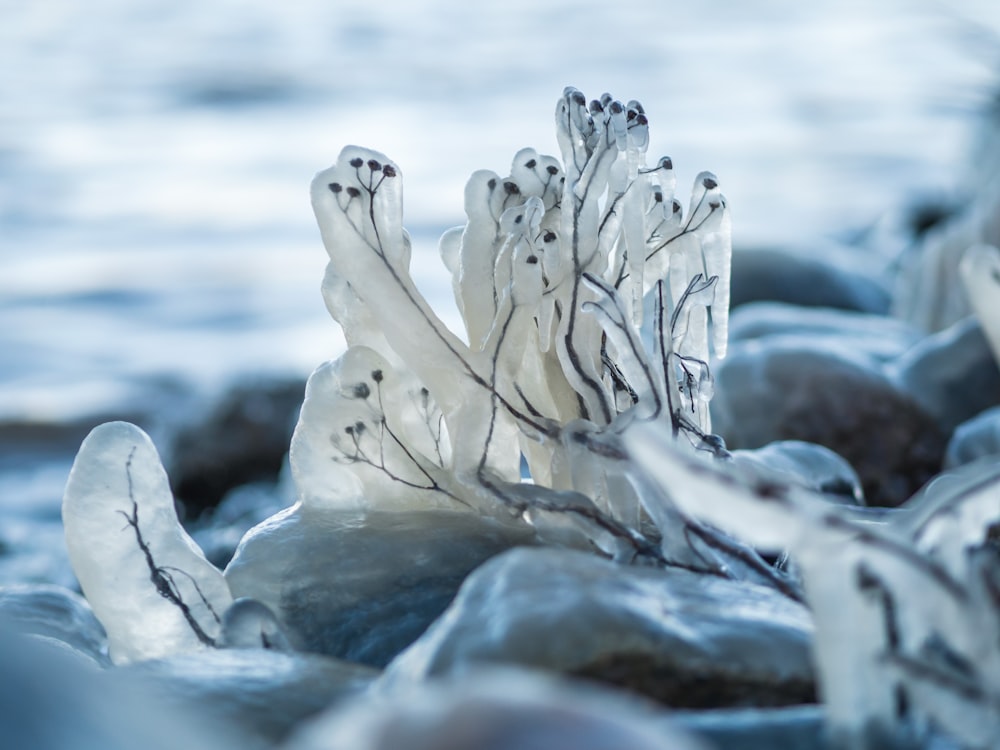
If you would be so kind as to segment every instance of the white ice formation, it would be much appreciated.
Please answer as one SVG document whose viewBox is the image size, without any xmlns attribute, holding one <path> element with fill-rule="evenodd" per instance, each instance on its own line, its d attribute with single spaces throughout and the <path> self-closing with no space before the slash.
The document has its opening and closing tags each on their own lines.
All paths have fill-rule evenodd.
<svg viewBox="0 0 1000 750">
<path fill-rule="evenodd" d="M 466 225 L 446 232 L 439 248 L 452 277 L 456 301 L 465 323 L 464 337 L 447 329 L 414 285 L 409 271 L 410 239 L 402 224 L 402 176 L 400 168 L 381 153 L 349 145 L 312 183 L 312 201 L 330 261 L 323 287 L 325 302 L 351 345 L 344 356 L 314 372 L 292 446 L 291 463 L 301 496 L 374 509 L 473 508 L 488 514 L 525 518 L 546 539 L 599 548 L 622 560 L 644 555 L 663 560 L 695 557 L 685 536 L 663 530 L 659 541 L 639 533 L 645 492 L 628 481 L 617 440 L 629 421 L 668 419 L 676 436 L 693 448 L 720 454 L 721 442 L 710 433 L 708 402 L 712 394 L 711 355 L 724 356 L 727 338 L 731 239 L 728 207 L 714 174 L 698 174 L 687 212 L 676 197 L 673 164 L 668 156 L 647 165 L 648 120 L 639 102 L 621 103 L 607 94 L 589 103 L 579 91 L 568 87 L 555 108 L 561 159 L 524 148 L 516 154 L 507 177 L 483 169 L 473 174 L 465 190 Z M 654 350 L 645 349 L 639 333 L 645 296 L 654 310 Z M 522 482 L 522 462 L 529 468 L 531 482 Z"/>
<path fill-rule="evenodd" d="M 232 600 L 225 578 L 205 558 L 178 521 L 166 473 L 150 439 L 139 427 L 123 422 L 112 422 L 96 427 L 84 441 L 74 463 L 66 489 L 62 512 L 69 558 L 85 596 L 108 633 L 110 656 L 117 663 L 153 658 L 216 645 L 224 612 Z"/>
</svg>

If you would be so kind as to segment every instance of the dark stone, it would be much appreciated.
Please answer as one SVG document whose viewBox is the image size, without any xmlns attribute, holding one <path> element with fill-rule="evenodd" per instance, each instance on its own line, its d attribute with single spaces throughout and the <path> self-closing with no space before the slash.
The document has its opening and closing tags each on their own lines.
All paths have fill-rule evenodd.
<svg viewBox="0 0 1000 750">
<path fill-rule="evenodd" d="M 926 338 L 892 364 L 891 371 L 901 387 L 913 397 L 927 413 L 934 417 L 945 434 L 949 434 L 961 423 L 989 408 L 1000 404 L 1000 369 L 978 322 L 970 317 Z"/>
<path fill-rule="evenodd" d="M 757 301 L 778 301 L 806 307 L 828 307 L 877 314 L 886 314 L 890 308 L 891 294 L 883 285 L 869 275 L 842 267 L 824 257 L 789 250 L 773 249 L 738 249 L 732 255 L 731 308 Z"/>
<path fill-rule="evenodd" d="M 174 493 L 190 515 L 196 517 L 206 509 L 216 506 L 230 489 L 250 482 L 275 480 L 283 464 L 304 392 L 304 380 L 271 380 L 236 384 L 201 421 L 180 429 L 173 440 L 168 455 L 167 467 Z"/>
<path fill-rule="evenodd" d="M 719 671 L 714 671 L 707 665 L 698 672 L 684 666 L 652 661 L 649 654 L 615 654 L 609 658 L 589 664 L 584 668 L 573 672 L 574 676 L 609 684 L 653 699 L 664 705 L 680 709 L 712 708 L 717 706 L 738 707 L 780 707 L 817 703 L 815 683 L 810 678 L 791 679 L 763 686 L 759 679 L 748 678 L 744 680 L 728 671 L 721 664 Z"/>
<path fill-rule="evenodd" d="M 673 707 L 776 706 L 816 701 L 811 655 L 812 621 L 804 606 L 767 587 L 673 568 L 658 569 L 620 565 L 584 552 L 544 548 L 521 548 L 504 553 L 479 568 L 466 580 L 451 607 L 424 635 L 387 668 L 387 684 L 464 674 L 477 664 L 500 664 L 542 669 L 615 686 Z"/>
<path fill-rule="evenodd" d="M 900 390 L 872 359 L 853 357 L 799 340 L 791 341 L 778 337 L 733 347 L 728 357 L 716 366 L 716 395 L 712 403 L 713 429 L 723 436 L 731 450 L 757 448 L 776 440 L 800 440 L 823 445 L 846 459 L 859 475 L 868 504 L 898 506 L 940 470 L 947 437 L 937 423 L 912 397 Z"/>
<path fill-rule="evenodd" d="M 311 508 L 304 504 L 278 514 L 251 531 L 241 543 L 225 574 L 234 596 L 255 598 L 272 608 L 295 648 L 381 668 L 412 643 L 449 605 L 466 576 L 490 557 L 517 545 L 534 543 L 533 531 L 526 525 L 503 524 L 475 513 L 433 510 L 373 512 L 360 516 L 352 512 Z"/>
</svg>

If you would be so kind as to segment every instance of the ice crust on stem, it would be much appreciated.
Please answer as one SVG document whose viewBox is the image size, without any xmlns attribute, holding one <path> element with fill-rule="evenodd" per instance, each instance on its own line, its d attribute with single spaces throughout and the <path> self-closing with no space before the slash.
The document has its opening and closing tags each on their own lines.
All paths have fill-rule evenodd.
<svg viewBox="0 0 1000 750">
<path fill-rule="evenodd" d="M 399 166 L 378 152 L 349 145 L 311 184 L 312 202 L 330 260 L 323 296 L 352 346 L 337 364 L 322 366 L 313 376 L 292 449 L 292 466 L 304 494 L 330 494 L 346 470 L 361 485 L 363 502 L 370 508 L 455 506 L 528 519 L 543 536 L 624 558 L 689 559 L 691 551 L 663 550 L 663 540 L 686 547 L 691 543 L 661 530 L 651 536 L 641 532 L 644 500 L 627 476 L 617 435 L 630 420 L 668 419 L 690 447 L 718 453 L 721 442 L 709 435 L 710 356 L 725 354 L 730 240 L 728 208 L 713 174 L 698 174 L 687 217 L 676 199 L 672 160 L 666 156 L 647 166 L 648 118 L 640 102 L 624 104 L 607 94 L 589 103 L 580 91 L 568 87 L 557 103 L 555 117 L 561 159 L 526 147 L 515 154 L 507 177 L 485 169 L 472 174 L 465 191 L 466 225 L 447 232 L 440 242 L 441 258 L 452 273 L 456 302 L 465 322 L 464 339 L 447 329 L 416 288 L 409 273 L 409 241 L 402 224 L 402 174 Z M 656 354 L 644 351 L 638 331 L 645 294 L 658 294 L 661 337 Z M 378 404 L 370 373 L 377 368 L 384 374 Z M 532 484 L 521 483 L 522 459 L 527 465 Z"/>
<path fill-rule="evenodd" d="M 233 599 L 221 572 L 209 563 L 178 521 L 168 480 L 152 441 L 140 428 L 124 422 L 111 422 L 95 428 L 81 445 L 67 484 L 62 512 L 69 557 L 84 593 L 108 634 L 111 658 L 118 663 L 153 658 L 217 645 L 223 615 Z"/>
</svg>

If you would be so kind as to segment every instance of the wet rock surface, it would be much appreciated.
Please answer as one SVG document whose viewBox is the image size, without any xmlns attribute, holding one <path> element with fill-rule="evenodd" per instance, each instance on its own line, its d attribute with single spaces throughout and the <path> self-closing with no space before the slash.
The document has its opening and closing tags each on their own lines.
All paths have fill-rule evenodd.
<svg viewBox="0 0 1000 750">
<path fill-rule="evenodd" d="M 789 341 L 781 336 L 746 342 L 732 347 L 730 353 L 716 368 L 716 396 L 712 403 L 713 429 L 722 435 L 730 449 L 757 448 L 777 440 L 799 440 L 823 445 L 846 459 L 859 475 L 868 504 L 896 506 L 903 502 L 940 470 L 947 439 L 938 422 L 910 395 L 904 391 L 869 358 L 830 349 L 821 342 Z"/>
<path fill-rule="evenodd" d="M 585 553 L 548 549 L 516 549 L 494 559 L 471 575 L 446 613 L 424 635 L 388 667 L 389 684 L 461 673 L 477 663 L 503 663 L 550 670 L 612 684 L 676 707 L 797 705 L 815 700 L 810 652 L 812 625 L 806 608 L 770 589 L 677 569 L 657 570 L 621 566 Z"/>
<path fill-rule="evenodd" d="M 533 531 L 522 525 L 508 525 L 471 513 L 446 511 L 372 512 L 331 511 L 295 506 L 253 529 L 241 544 L 225 575 L 235 597 L 253 597 L 269 606 L 283 624 L 294 647 L 375 666 L 384 666 L 400 651 L 409 645 L 447 608 L 466 575 L 489 558 L 512 547 L 534 543 Z"/>
</svg>

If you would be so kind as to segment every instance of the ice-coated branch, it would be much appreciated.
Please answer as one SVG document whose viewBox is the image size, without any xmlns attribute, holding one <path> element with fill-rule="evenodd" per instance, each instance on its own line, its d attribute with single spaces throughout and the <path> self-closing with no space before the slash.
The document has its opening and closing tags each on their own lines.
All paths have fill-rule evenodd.
<svg viewBox="0 0 1000 750">
<path fill-rule="evenodd" d="M 216 639 L 207 634 L 194 616 L 191 608 L 184 600 L 176 582 L 175 575 L 180 575 L 187 579 L 194 588 L 200 602 L 208 611 L 215 623 L 221 624 L 221 620 L 211 603 L 205 596 L 198 584 L 197 580 L 184 571 L 174 567 L 164 567 L 157 564 L 148 543 L 144 539 L 139 523 L 139 508 L 132 486 L 131 468 L 135 452 L 134 447 L 126 461 L 125 467 L 132 510 L 128 513 L 122 510 L 117 511 L 126 519 L 127 525 L 133 529 L 138 547 L 141 551 L 149 572 L 150 579 L 157 593 L 180 610 L 185 620 L 199 641 L 206 646 L 216 647 Z"/>
<path fill-rule="evenodd" d="M 221 572 L 211 565 L 178 522 L 166 474 L 149 437 L 134 425 L 116 421 L 96 427 L 83 442 L 70 475 L 63 503 L 63 521 L 70 560 L 86 597 L 108 633 L 112 659 L 118 662 L 152 658 L 217 645 L 222 615 L 233 600 Z"/>
<path fill-rule="evenodd" d="M 466 225 L 446 232 L 439 245 L 465 325 L 466 342 L 445 327 L 416 288 L 409 274 L 410 244 L 402 225 L 402 175 L 399 167 L 380 153 L 349 145 L 312 183 L 312 202 L 330 260 L 323 293 L 332 314 L 344 327 L 350 349 L 338 363 L 320 368 L 312 378 L 291 454 L 302 496 L 352 503 L 361 496 L 380 506 L 467 505 L 526 517 L 551 531 L 570 516 L 574 533 L 613 557 L 646 556 L 665 563 L 660 544 L 639 532 L 644 507 L 663 505 L 643 498 L 627 475 L 628 458 L 614 442 L 629 421 L 668 418 L 687 444 L 720 457 L 728 454 L 709 432 L 707 405 L 711 392 L 709 329 L 718 355 L 724 353 L 729 270 L 729 213 L 714 174 L 699 173 L 686 218 L 676 197 L 672 160 L 668 156 L 646 166 L 649 121 L 644 107 L 634 100 L 624 104 L 607 94 L 589 102 L 580 91 L 567 87 L 556 106 L 556 129 L 562 160 L 525 147 L 515 154 L 507 177 L 487 169 L 474 172 L 465 189 Z M 709 547 L 726 548 L 726 543 L 703 531 L 679 533 L 675 561 L 708 555 L 705 570 L 730 570 Z M 645 293 L 657 289 L 659 345 L 651 358 L 638 333 Z M 343 492 L 323 489 L 345 471 L 352 477 Z M 395 383 L 405 383 L 408 394 L 420 393 L 419 408 L 399 395 Z M 522 461 L 531 473 L 531 490 L 521 484 Z M 371 382 L 375 370 L 384 374 L 384 382 Z M 753 571 L 753 562 L 735 566 Z"/>
<path fill-rule="evenodd" d="M 983 747 L 983 738 L 1000 736 L 1000 599 L 1000 558 L 990 546 L 1000 519 L 1000 472 L 994 467 L 978 466 L 913 500 L 901 520 L 885 528 L 857 523 L 841 508 L 760 468 L 729 466 L 726 470 L 683 454 L 663 428 L 639 422 L 624 438 L 639 473 L 656 483 L 680 510 L 763 548 L 789 550 L 803 577 L 807 600 L 816 618 L 816 659 L 820 669 L 823 694 L 833 732 L 852 746 L 873 747 L 900 722 L 913 722 L 918 730 L 930 718 L 973 747 Z"/>
</svg>

